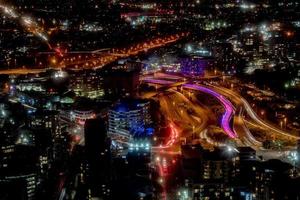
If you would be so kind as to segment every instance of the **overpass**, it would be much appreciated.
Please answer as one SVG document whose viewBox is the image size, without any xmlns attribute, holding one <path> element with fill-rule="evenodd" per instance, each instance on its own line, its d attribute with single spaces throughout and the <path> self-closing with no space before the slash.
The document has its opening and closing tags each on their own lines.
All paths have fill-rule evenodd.
<svg viewBox="0 0 300 200">
<path fill-rule="evenodd" d="M 222 117 L 221 122 L 221 126 L 227 135 L 231 138 L 236 138 L 237 136 L 231 125 L 231 121 L 235 113 L 235 109 L 234 107 L 229 100 L 228 100 L 223 96 L 216 92 L 206 87 L 195 84 L 189 84 L 184 81 L 180 82 L 176 82 L 167 80 L 151 79 L 149 78 L 141 80 L 146 83 L 162 85 L 163 87 L 159 89 L 164 90 L 165 90 L 165 87 L 169 88 L 181 86 L 182 88 L 199 91 L 210 95 L 214 97 L 221 103 L 225 110 L 225 112 Z"/>
</svg>

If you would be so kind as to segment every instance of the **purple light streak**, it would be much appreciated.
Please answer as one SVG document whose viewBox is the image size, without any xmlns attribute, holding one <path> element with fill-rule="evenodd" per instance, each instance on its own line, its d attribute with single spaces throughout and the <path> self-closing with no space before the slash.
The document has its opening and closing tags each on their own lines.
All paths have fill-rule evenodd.
<svg viewBox="0 0 300 200">
<path fill-rule="evenodd" d="M 225 112 L 222 117 L 221 124 L 221 125 L 223 129 L 227 134 L 228 136 L 232 138 L 236 138 L 237 136 L 237 134 L 231 129 L 230 124 L 230 120 L 234 112 L 233 110 L 233 106 L 229 100 L 228 100 L 218 93 L 212 90 L 198 85 L 190 84 L 184 84 L 183 87 L 186 88 L 201 91 L 209 94 L 217 98 L 223 105 L 225 109 Z"/>
<path fill-rule="evenodd" d="M 181 85 L 185 88 L 190 89 L 201 91 L 205 93 L 207 93 L 213 96 L 219 100 L 221 102 L 225 109 L 225 112 L 222 117 L 221 124 L 221 125 L 223 129 L 230 138 L 235 138 L 238 136 L 237 135 L 232 129 L 230 126 L 230 122 L 231 118 L 234 113 L 234 109 L 233 106 L 229 100 L 228 100 L 218 93 L 210 89 L 199 85 L 191 84 L 185 84 Z M 175 82 L 170 81 L 155 79 L 148 78 L 143 80 L 145 81 L 145 82 L 164 85 L 169 85 Z"/>
</svg>

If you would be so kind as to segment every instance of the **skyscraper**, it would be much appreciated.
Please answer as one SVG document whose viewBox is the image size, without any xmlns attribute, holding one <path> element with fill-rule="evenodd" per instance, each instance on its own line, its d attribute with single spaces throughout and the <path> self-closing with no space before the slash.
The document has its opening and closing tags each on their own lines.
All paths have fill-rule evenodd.
<svg viewBox="0 0 300 200">
<path fill-rule="evenodd" d="M 107 137 L 106 126 L 105 122 L 101 119 L 88 119 L 85 124 L 84 130 L 86 158 L 87 164 L 86 163 L 87 179 L 88 186 L 90 189 L 90 195 L 96 197 L 109 196 L 110 186 L 109 187 L 110 173 L 110 141 Z"/>
</svg>

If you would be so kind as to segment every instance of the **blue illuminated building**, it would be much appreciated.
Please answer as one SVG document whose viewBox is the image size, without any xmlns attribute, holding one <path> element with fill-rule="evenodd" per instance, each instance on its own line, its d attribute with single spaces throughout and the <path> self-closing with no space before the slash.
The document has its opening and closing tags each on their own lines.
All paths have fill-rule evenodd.
<svg viewBox="0 0 300 200">
<path fill-rule="evenodd" d="M 147 137 L 152 136 L 153 130 L 150 126 L 151 122 L 151 117 L 149 112 L 150 106 L 150 102 L 141 100 L 125 100 L 118 103 L 109 110 L 109 126 L 108 130 L 109 134 L 117 135 L 122 136 L 133 138 L 138 138 Z"/>
<path fill-rule="evenodd" d="M 198 47 L 197 45 L 193 44 L 186 44 L 184 48 L 182 54 L 182 55 L 179 60 L 181 73 L 188 76 L 203 76 L 205 71 L 210 63 L 212 57 L 212 53 L 209 49 L 202 47 Z"/>
<path fill-rule="evenodd" d="M 180 69 L 181 73 L 185 75 L 198 76 L 203 76 L 206 69 L 209 63 L 209 61 L 201 57 L 195 56 L 188 56 L 186 57 L 182 57 L 180 60 Z"/>
</svg>

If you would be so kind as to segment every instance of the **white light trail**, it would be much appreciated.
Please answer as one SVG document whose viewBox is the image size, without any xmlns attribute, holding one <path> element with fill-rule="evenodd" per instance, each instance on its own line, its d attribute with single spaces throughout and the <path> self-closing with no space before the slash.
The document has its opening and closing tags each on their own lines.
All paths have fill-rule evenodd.
<svg viewBox="0 0 300 200">
<path fill-rule="evenodd" d="M 43 32 L 44 28 L 39 25 L 38 24 L 38 23 L 31 18 L 27 16 L 23 16 L 15 11 L 15 10 L 6 5 L 1 2 L 0 3 L 0 10 L 4 15 L 4 16 L 15 19 L 19 19 L 20 22 L 24 28 L 27 32 L 31 33 L 42 40 L 46 42 L 50 49 L 52 49 L 51 45 L 48 42 L 48 37 L 47 33 Z"/>
</svg>

